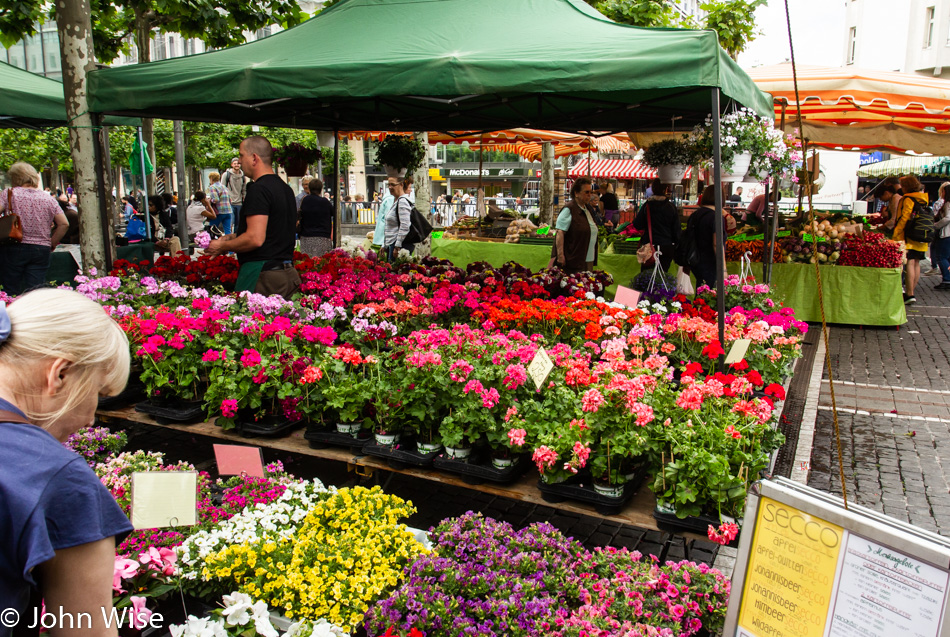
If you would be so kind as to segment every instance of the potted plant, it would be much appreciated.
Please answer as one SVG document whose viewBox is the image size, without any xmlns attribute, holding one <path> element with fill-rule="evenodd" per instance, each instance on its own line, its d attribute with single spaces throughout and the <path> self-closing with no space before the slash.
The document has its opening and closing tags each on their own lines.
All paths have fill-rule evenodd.
<svg viewBox="0 0 950 637">
<path fill-rule="evenodd" d="M 774 128 L 772 120 L 763 117 L 760 121 L 762 129 L 762 134 L 757 140 L 757 147 L 754 151 L 748 174 L 746 179 L 763 182 L 770 177 L 783 178 L 788 178 L 792 176 L 796 166 L 802 161 L 801 142 L 792 135 L 787 135 L 780 130 Z"/>
<path fill-rule="evenodd" d="M 301 177 L 305 175 L 309 165 L 318 160 L 321 156 L 321 149 L 309 147 L 297 142 L 291 142 L 274 151 L 273 160 L 282 166 L 289 177 Z"/>
<path fill-rule="evenodd" d="M 647 165 L 657 170 L 658 176 L 664 184 L 677 184 L 681 182 L 690 166 L 700 159 L 695 144 L 691 142 L 687 136 L 683 134 L 682 139 L 666 139 L 654 143 L 644 150 L 642 160 Z"/>
<path fill-rule="evenodd" d="M 762 154 L 772 147 L 772 143 L 767 132 L 773 125 L 771 118 L 760 118 L 752 109 L 742 108 L 720 117 L 720 127 L 721 177 L 723 182 L 740 182 L 744 180 L 754 155 Z M 714 148 L 713 141 L 712 118 L 708 116 L 704 125 L 695 127 L 688 139 L 695 144 L 707 167 L 711 166 Z"/>
<path fill-rule="evenodd" d="M 379 142 L 377 148 L 376 162 L 384 167 L 388 176 L 400 178 L 422 166 L 427 157 L 427 150 L 422 142 L 410 136 L 389 134 Z"/>
</svg>

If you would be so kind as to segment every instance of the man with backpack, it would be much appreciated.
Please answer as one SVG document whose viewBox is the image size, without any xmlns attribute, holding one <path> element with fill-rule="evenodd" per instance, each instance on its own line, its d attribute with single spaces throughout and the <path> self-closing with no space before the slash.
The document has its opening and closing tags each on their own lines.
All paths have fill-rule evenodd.
<svg viewBox="0 0 950 637">
<path fill-rule="evenodd" d="M 904 300 L 905 306 L 916 302 L 915 289 L 920 277 L 920 261 L 926 257 L 926 252 L 935 235 L 933 210 L 929 205 L 929 199 L 922 185 L 916 177 L 909 175 L 900 178 L 900 184 L 904 193 L 899 206 L 899 212 L 892 239 L 905 242 L 907 262 L 906 268 Z"/>
</svg>

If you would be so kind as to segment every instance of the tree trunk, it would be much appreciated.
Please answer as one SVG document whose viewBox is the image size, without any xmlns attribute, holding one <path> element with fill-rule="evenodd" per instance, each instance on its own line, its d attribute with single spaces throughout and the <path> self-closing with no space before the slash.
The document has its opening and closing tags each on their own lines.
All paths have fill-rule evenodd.
<svg viewBox="0 0 950 637">
<path fill-rule="evenodd" d="M 699 196 L 698 188 L 699 174 L 700 170 L 699 166 L 693 166 L 692 168 L 689 186 L 689 200 L 698 202 L 698 194 Z"/>
<path fill-rule="evenodd" d="M 86 73 L 95 68 L 93 50 L 90 2 L 86 0 L 56 0 L 56 19 L 60 45 L 66 112 L 72 124 L 69 129 L 71 152 L 74 168 L 74 188 L 78 196 L 80 231 L 80 246 L 84 270 L 94 267 L 101 269 L 106 267 L 105 246 L 101 228 L 100 209 L 96 181 L 94 138 L 87 97 Z"/>
<path fill-rule="evenodd" d="M 150 43 L 151 39 L 151 27 L 148 20 L 138 7 L 136 13 L 135 35 L 138 52 L 138 63 L 146 63 L 151 61 Z M 142 138 L 147 147 L 147 153 L 153 166 L 157 166 L 154 145 L 154 120 L 150 118 L 142 118 Z M 147 194 L 154 194 L 156 182 L 154 173 L 146 176 Z"/>
<path fill-rule="evenodd" d="M 542 146 L 542 159 L 541 180 L 539 196 L 539 219 L 541 224 L 553 225 L 554 187 L 554 145 L 550 142 L 544 142 Z"/>
<path fill-rule="evenodd" d="M 428 154 L 421 167 L 420 165 L 414 174 L 415 206 L 431 223 L 431 192 L 429 174 Z M 431 253 L 431 238 L 417 245 L 415 249 L 415 254 L 419 256 L 429 256 Z M 422 142 L 428 151 L 429 145 L 427 132 L 417 132 L 413 135 L 418 141 Z"/>
</svg>

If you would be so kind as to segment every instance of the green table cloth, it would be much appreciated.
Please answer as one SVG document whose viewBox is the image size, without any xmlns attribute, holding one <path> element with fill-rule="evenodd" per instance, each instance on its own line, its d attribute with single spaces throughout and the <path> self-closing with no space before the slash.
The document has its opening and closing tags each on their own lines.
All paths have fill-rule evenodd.
<svg viewBox="0 0 950 637">
<path fill-rule="evenodd" d="M 75 259 L 67 252 L 52 252 L 50 264 L 46 277 L 46 281 L 53 284 L 72 283 L 74 278 L 79 272 Z M 129 260 L 136 264 L 143 260 L 153 263 L 155 246 L 153 242 L 143 242 L 124 246 L 118 246 L 116 250 L 116 258 Z"/>
<path fill-rule="evenodd" d="M 826 321 L 830 323 L 876 326 L 892 326 L 906 324 L 906 315 L 903 303 L 900 268 L 867 268 L 835 265 L 821 267 Z M 550 260 L 550 247 L 544 246 L 458 240 L 435 239 L 431 242 L 433 256 L 446 259 L 460 268 L 477 261 L 485 261 L 497 267 L 511 260 L 534 270 L 545 268 Z M 809 264 L 774 264 L 771 285 L 786 305 L 794 309 L 799 320 L 810 322 L 821 322 L 821 315 L 817 292 L 815 268 Z M 617 284 L 628 285 L 641 269 L 635 255 L 600 254 L 597 268 L 610 272 Z M 762 264 L 754 263 L 753 273 L 757 281 L 762 281 Z M 730 273 L 739 273 L 739 262 L 726 264 Z"/>
</svg>

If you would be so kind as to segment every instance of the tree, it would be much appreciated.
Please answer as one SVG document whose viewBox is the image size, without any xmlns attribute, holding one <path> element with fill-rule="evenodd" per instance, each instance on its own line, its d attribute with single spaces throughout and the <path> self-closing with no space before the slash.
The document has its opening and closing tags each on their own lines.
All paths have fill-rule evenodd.
<svg viewBox="0 0 950 637">
<path fill-rule="evenodd" d="M 768 0 L 712 0 L 701 2 L 699 6 L 706 14 L 701 24 L 697 24 L 692 17 L 680 14 L 671 0 L 585 0 L 592 6 L 611 20 L 624 24 L 641 27 L 662 27 L 699 28 L 717 31 L 722 48 L 734 59 L 761 33 L 756 28 L 754 12 L 757 7 L 766 5 Z"/>
</svg>

